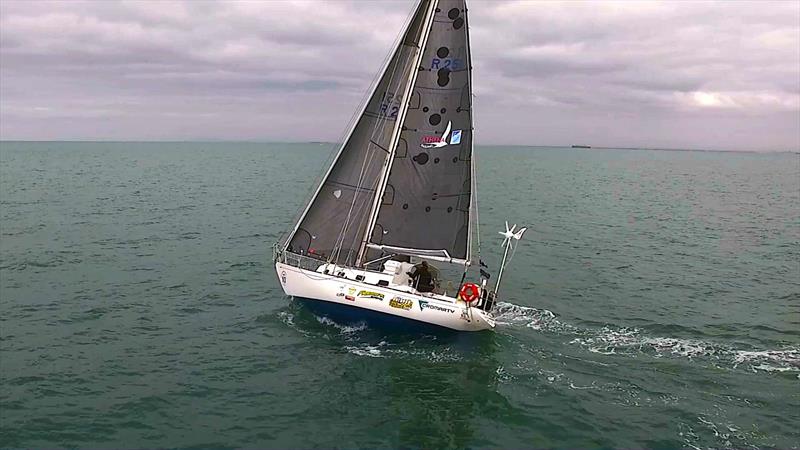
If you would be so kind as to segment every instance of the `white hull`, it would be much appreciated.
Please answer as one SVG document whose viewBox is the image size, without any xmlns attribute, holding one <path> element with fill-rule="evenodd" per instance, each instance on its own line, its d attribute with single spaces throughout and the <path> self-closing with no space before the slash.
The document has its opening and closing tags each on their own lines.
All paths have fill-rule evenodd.
<svg viewBox="0 0 800 450">
<path fill-rule="evenodd" d="M 356 280 L 308 270 L 278 262 L 276 262 L 276 270 L 283 289 L 287 295 L 323 301 L 377 312 L 460 331 L 479 331 L 494 328 L 495 322 L 491 314 L 475 307 L 469 307 L 462 301 L 430 293 L 420 294 L 409 287 L 400 285 L 380 286 Z"/>
</svg>

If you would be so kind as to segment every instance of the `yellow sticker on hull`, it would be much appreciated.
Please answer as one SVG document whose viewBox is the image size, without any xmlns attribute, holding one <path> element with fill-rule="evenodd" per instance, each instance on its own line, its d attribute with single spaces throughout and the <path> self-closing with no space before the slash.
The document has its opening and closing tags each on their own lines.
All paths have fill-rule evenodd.
<svg viewBox="0 0 800 450">
<path fill-rule="evenodd" d="M 413 305 L 413 301 L 409 299 L 404 299 L 399 297 L 395 297 L 390 300 L 389 305 L 392 307 L 405 310 L 410 310 Z"/>
</svg>

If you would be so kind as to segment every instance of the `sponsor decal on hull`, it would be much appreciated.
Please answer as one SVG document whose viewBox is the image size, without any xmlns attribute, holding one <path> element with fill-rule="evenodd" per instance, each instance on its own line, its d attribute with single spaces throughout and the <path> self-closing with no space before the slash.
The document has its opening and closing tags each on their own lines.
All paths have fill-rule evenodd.
<svg viewBox="0 0 800 450">
<path fill-rule="evenodd" d="M 421 311 L 426 309 L 430 309 L 442 312 L 451 313 L 455 313 L 456 309 L 444 307 L 434 304 L 429 303 L 431 302 L 419 300 L 419 307 Z"/>
<path fill-rule="evenodd" d="M 404 299 L 399 297 L 395 297 L 390 300 L 389 304 L 391 307 L 406 310 L 410 310 L 413 305 L 413 301 L 409 299 Z"/>
<path fill-rule="evenodd" d="M 343 291 L 336 294 L 337 297 L 344 297 L 346 300 L 351 301 L 355 301 L 356 299 L 354 295 L 356 291 L 356 288 L 352 287 L 347 288 L 347 293 L 344 292 L 345 288 L 345 285 L 340 285 L 340 289 Z"/>
<path fill-rule="evenodd" d="M 384 294 L 372 291 L 363 290 L 358 292 L 357 296 L 361 298 L 365 298 L 374 299 L 381 301 L 383 301 L 384 297 Z"/>
</svg>

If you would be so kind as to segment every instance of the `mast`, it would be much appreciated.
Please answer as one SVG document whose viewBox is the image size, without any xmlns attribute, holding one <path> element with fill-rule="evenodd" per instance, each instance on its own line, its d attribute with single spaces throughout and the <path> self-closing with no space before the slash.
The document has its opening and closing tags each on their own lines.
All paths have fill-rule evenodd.
<svg viewBox="0 0 800 450">
<path fill-rule="evenodd" d="M 470 207 L 471 214 L 468 223 L 468 236 L 467 253 L 465 267 L 465 275 L 469 264 L 470 266 L 472 256 L 473 220 L 475 221 L 478 247 L 478 255 L 480 259 L 479 213 L 478 212 L 477 193 L 476 160 L 474 146 L 474 113 L 472 83 L 472 62 L 469 32 L 469 16 L 468 9 L 465 1 L 465 26 L 468 75 L 469 80 L 468 85 L 470 104 L 470 126 L 471 130 L 470 149 L 470 176 L 471 180 Z"/>
<path fill-rule="evenodd" d="M 419 46 L 415 62 L 412 66 L 408 84 L 405 90 L 405 94 L 400 113 L 394 129 L 390 146 L 390 153 L 384 165 L 384 170 L 382 171 L 377 190 L 370 212 L 368 223 L 360 248 L 356 261 L 356 267 L 361 266 L 367 249 L 367 245 L 373 233 L 380 205 L 384 195 L 388 179 L 394 159 L 399 139 L 411 99 L 410 96 L 413 91 L 421 62 L 430 32 L 433 19 L 433 13 L 439 0 L 433 0 L 429 3 L 424 22 L 423 33 Z"/>
</svg>

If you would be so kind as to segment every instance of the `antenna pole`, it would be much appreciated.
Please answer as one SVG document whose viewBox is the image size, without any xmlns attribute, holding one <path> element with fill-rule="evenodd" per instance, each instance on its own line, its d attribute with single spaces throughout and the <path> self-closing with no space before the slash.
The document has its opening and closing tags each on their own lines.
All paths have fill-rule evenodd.
<svg viewBox="0 0 800 450">
<path fill-rule="evenodd" d="M 512 245 L 512 238 L 508 237 L 504 241 L 505 250 L 499 270 L 495 287 L 494 292 L 496 297 L 499 287 L 505 266 L 507 261 L 507 257 L 510 249 Z"/>
</svg>

